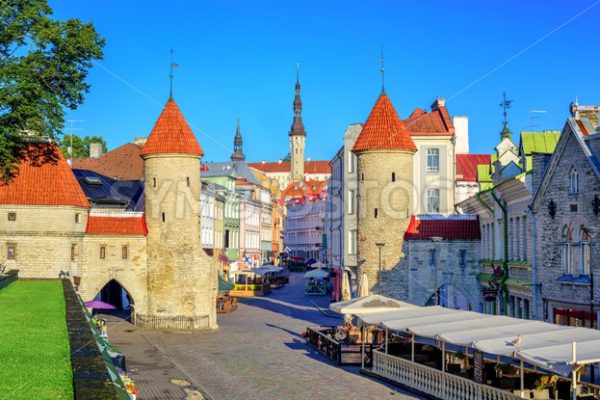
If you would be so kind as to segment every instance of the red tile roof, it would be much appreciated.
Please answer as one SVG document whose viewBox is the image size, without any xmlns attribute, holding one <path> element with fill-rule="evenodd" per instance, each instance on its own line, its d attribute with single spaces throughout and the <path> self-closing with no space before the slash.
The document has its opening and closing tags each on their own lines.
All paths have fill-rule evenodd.
<svg viewBox="0 0 600 400">
<path fill-rule="evenodd" d="M 114 179 L 121 180 L 139 180 L 143 178 L 144 172 L 144 167 L 143 160 L 140 156 L 142 148 L 134 143 L 127 143 L 102 155 L 98 158 L 72 159 L 72 167 L 75 169 L 82 169 L 91 170 Z"/>
<path fill-rule="evenodd" d="M 140 216 L 105 216 L 89 215 L 86 230 L 86 234 L 91 235 L 141 235 L 146 236 L 148 232 L 145 220 L 144 213 Z"/>
<path fill-rule="evenodd" d="M 430 112 L 426 112 L 422 109 L 416 108 L 408 119 L 403 121 L 411 136 L 443 136 L 454 135 L 455 129 L 451 118 L 445 106 L 437 106 Z"/>
<path fill-rule="evenodd" d="M 437 215 L 427 216 L 418 216 L 412 215 L 410 223 L 404 235 L 404 240 L 429 240 L 433 237 L 441 237 L 445 240 L 480 240 L 479 222 L 477 217 L 464 215 L 450 216 Z"/>
<path fill-rule="evenodd" d="M 204 153 L 190 128 L 180 110 L 171 97 L 165 106 L 156 123 L 141 152 L 141 156 L 153 154 L 188 154 L 202 156 Z"/>
<path fill-rule="evenodd" d="M 16 176 L 6 184 L 0 180 L 0 204 L 29 205 L 61 205 L 91 207 L 77 180 L 58 147 L 52 143 L 41 143 L 28 146 L 23 160 L 18 166 L 19 170 Z"/>
<path fill-rule="evenodd" d="M 293 198 L 304 198 L 308 196 L 310 197 L 326 195 L 327 191 L 327 181 L 309 180 L 301 182 L 295 181 L 290 182 L 286 188 L 281 192 L 280 199 L 280 204 L 282 205 L 289 200 Z"/>
<path fill-rule="evenodd" d="M 477 166 L 483 164 L 489 165 L 490 161 L 490 154 L 456 154 L 456 181 L 466 181 L 477 182 Z"/>
<path fill-rule="evenodd" d="M 415 145 L 410 136 L 406 127 L 399 117 L 390 100 L 386 94 L 382 93 L 379 97 L 357 139 L 352 150 L 356 152 L 381 149 L 397 149 L 413 151 L 417 150 Z"/>
<path fill-rule="evenodd" d="M 266 173 L 289 173 L 291 170 L 291 163 L 288 161 L 283 161 L 279 162 L 262 162 L 248 163 L 249 167 L 255 168 Z M 305 169 L 305 174 L 331 174 L 331 166 L 329 165 L 329 161 L 323 160 L 318 160 L 314 161 L 305 161 L 304 167 Z"/>
</svg>

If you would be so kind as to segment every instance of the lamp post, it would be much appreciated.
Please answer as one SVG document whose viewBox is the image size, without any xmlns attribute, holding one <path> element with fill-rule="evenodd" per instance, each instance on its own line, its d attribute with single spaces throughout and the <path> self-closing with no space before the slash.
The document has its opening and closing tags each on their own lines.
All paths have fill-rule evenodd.
<svg viewBox="0 0 600 400">
<path fill-rule="evenodd" d="M 383 287 L 384 281 L 382 275 L 382 249 L 385 245 L 385 243 L 379 242 L 374 244 L 378 247 L 379 259 L 379 276 L 380 294 L 384 293 L 383 292 Z"/>
<path fill-rule="evenodd" d="M 589 272 L 590 286 L 589 284 L 590 291 L 589 295 L 590 309 L 590 327 L 593 328 L 594 304 L 594 281 L 593 274 L 592 253 L 592 241 L 597 234 L 600 233 L 600 227 L 594 226 L 582 226 L 583 231 L 589 235 L 590 239 L 590 261 Z M 595 369 L 594 364 L 591 365 L 590 378 L 592 384 L 595 383 Z"/>
<path fill-rule="evenodd" d="M 439 305 L 439 301 L 438 280 L 438 258 L 439 260 L 438 253 L 438 247 L 439 243 L 444 239 L 438 236 L 430 237 L 430 239 L 434 244 L 435 247 L 434 258 L 434 305 Z"/>
</svg>

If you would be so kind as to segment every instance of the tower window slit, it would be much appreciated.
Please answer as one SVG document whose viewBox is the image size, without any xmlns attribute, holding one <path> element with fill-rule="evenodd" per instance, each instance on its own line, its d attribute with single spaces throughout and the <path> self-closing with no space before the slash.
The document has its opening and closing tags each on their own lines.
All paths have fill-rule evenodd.
<svg viewBox="0 0 600 400">
<path fill-rule="evenodd" d="M 163 211 L 162 213 L 162 222 L 165 222 L 166 218 L 166 215 Z"/>
<path fill-rule="evenodd" d="M 374 218 L 378 218 L 378 210 L 376 207 L 374 210 Z"/>
</svg>

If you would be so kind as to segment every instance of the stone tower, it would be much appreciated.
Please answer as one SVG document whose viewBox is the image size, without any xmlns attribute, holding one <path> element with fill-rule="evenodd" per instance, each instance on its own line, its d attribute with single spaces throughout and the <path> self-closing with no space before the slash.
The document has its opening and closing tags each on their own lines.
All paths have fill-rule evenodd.
<svg viewBox="0 0 600 400">
<path fill-rule="evenodd" d="M 147 289 L 148 315 L 138 316 L 144 321 L 138 321 L 141 325 L 160 328 L 197 329 L 216 328 L 217 269 L 212 260 L 201 251 L 200 234 L 200 159 L 203 155 L 203 151 L 177 105 L 171 96 L 160 115 L 141 152 L 144 161 L 145 205 L 145 216 L 148 229 L 147 242 Z"/>
<path fill-rule="evenodd" d="M 238 161 L 243 161 L 245 160 L 245 156 L 243 152 L 243 141 L 241 133 L 239 116 L 237 120 L 237 125 L 236 134 L 234 138 L 234 151 L 231 156 L 230 159 L 235 162 Z"/>
<path fill-rule="evenodd" d="M 297 80 L 295 86 L 295 98 L 293 103 L 294 113 L 294 117 L 290 132 L 289 131 L 290 143 L 291 165 L 291 181 L 302 181 L 304 178 L 304 154 L 306 134 L 302 119 L 302 102 L 300 94 L 301 88 L 299 80 L 299 74 L 297 74 Z"/>
<path fill-rule="evenodd" d="M 392 275 L 385 272 L 397 267 L 403 256 L 403 236 L 410 221 L 411 212 L 414 208 L 413 157 L 417 149 L 404 124 L 400 119 L 388 96 L 382 91 L 352 149 L 357 156 L 358 202 L 357 245 L 358 268 L 359 276 L 365 271 L 368 277 L 370 289 L 377 293 L 392 292 L 391 282 L 385 287 L 385 279 L 379 279 L 383 276 Z"/>
</svg>

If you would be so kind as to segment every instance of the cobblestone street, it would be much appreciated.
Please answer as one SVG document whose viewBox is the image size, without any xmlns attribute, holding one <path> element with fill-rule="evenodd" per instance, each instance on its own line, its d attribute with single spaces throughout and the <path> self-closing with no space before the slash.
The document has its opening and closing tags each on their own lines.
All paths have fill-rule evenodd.
<svg viewBox="0 0 600 400">
<path fill-rule="evenodd" d="M 262 298 L 241 299 L 239 309 L 231 314 L 219 314 L 219 331 L 195 334 L 141 330 L 126 323 L 114 321 L 109 326 L 110 339 L 126 354 L 128 368 L 141 393 L 140 399 L 200 399 L 204 396 L 213 400 L 284 399 L 404 399 L 415 398 L 380 382 L 358 374 L 358 367 L 339 368 L 307 347 L 301 333 L 308 325 L 336 325 L 340 320 L 322 314 L 310 301 L 316 302 L 328 315 L 328 299 L 324 297 L 308 297 L 304 295 L 302 274 L 292 274 L 290 284 Z"/>
</svg>

